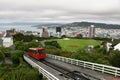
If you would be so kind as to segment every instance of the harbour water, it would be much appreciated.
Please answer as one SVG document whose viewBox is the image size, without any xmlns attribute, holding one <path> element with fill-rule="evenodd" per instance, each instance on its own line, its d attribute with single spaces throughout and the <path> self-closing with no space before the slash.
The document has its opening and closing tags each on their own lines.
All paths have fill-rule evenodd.
<svg viewBox="0 0 120 80">
<path fill-rule="evenodd" d="M 4 31 L 9 30 L 14 28 L 15 29 L 18 31 L 22 30 L 27 31 L 37 31 L 41 30 L 36 27 L 31 26 L 33 25 L 0 25 L 0 31 Z"/>
<path fill-rule="evenodd" d="M 29 31 L 42 33 L 43 29 L 42 28 L 44 27 L 38 27 L 40 28 L 36 27 L 32 27 L 35 25 L 0 25 L 0 31 L 4 31 L 5 32 L 7 30 L 13 29 L 13 28 L 17 31 L 26 31 L 24 32 Z M 51 33 L 55 34 L 56 32 L 56 28 L 51 27 L 53 28 L 48 28 L 48 33 L 50 34 Z"/>
</svg>

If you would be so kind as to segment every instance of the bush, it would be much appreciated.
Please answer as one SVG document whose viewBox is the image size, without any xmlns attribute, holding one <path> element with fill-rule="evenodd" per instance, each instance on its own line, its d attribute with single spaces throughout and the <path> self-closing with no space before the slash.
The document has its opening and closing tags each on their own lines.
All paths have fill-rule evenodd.
<svg viewBox="0 0 120 80">
<path fill-rule="evenodd" d="M 46 44 L 44 45 L 49 46 L 47 45 L 52 46 L 53 46 L 57 48 L 61 49 L 61 47 L 58 43 L 57 41 L 49 41 L 44 43 Z"/>
<path fill-rule="evenodd" d="M 114 52 L 113 50 L 110 54 L 110 59 L 109 60 L 112 65 L 120 68 L 120 51 L 116 50 Z"/>
<path fill-rule="evenodd" d="M 14 41 L 15 47 L 18 51 L 19 50 L 25 50 L 25 43 L 22 41 L 16 41 L 15 43 Z"/>
<path fill-rule="evenodd" d="M 71 57 L 72 53 L 67 51 L 63 51 L 59 49 L 46 49 L 45 52 L 51 54 L 61 56 L 67 57 Z"/>
<path fill-rule="evenodd" d="M 24 51 L 17 50 L 11 53 L 11 57 L 13 64 L 18 65 L 19 65 L 20 61 L 20 58 L 23 56 L 24 52 Z"/>
<path fill-rule="evenodd" d="M 19 69 L 13 70 L 4 75 L 3 78 L 5 80 L 43 80 L 39 78 L 41 77 L 40 76 L 39 73 L 37 69 L 25 68 L 21 68 Z"/>
<path fill-rule="evenodd" d="M 4 57 L 10 57 L 10 56 L 12 49 L 8 47 L 0 47 L 1 52 L 6 56 Z"/>
<path fill-rule="evenodd" d="M 55 46 L 47 45 L 44 47 L 47 49 L 57 49 Z"/>
<path fill-rule="evenodd" d="M 5 58 L 5 56 L 1 50 L 0 51 L 0 61 L 4 60 Z"/>
<path fill-rule="evenodd" d="M 108 56 L 105 56 L 103 57 L 103 55 L 99 53 L 96 53 L 95 51 L 92 51 L 92 52 L 88 52 L 84 50 L 81 50 L 73 54 L 72 55 L 71 57 L 76 59 L 83 60 L 83 61 L 94 62 L 94 63 L 100 63 L 100 64 L 109 64 L 109 61 L 108 61 Z M 103 59 L 104 58 L 104 59 Z"/>
<path fill-rule="evenodd" d="M 33 40 L 34 41 L 28 42 L 16 41 L 15 44 L 16 49 L 19 50 L 28 51 L 29 48 L 34 47 L 42 47 L 41 43 L 39 42 L 37 42 Z"/>
</svg>

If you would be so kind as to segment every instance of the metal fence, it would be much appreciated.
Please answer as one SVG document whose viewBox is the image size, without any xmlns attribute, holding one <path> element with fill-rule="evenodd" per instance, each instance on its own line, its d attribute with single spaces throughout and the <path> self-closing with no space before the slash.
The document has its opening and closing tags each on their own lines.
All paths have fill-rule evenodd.
<svg viewBox="0 0 120 80">
<path fill-rule="evenodd" d="M 97 71 L 104 73 L 110 74 L 116 76 L 114 77 L 119 76 L 120 76 L 120 68 L 109 66 L 104 65 L 95 63 L 88 62 L 74 59 L 63 57 L 49 54 L 47 54 L 47 57 L 57 60 L 68 63 L 74 65 L 80 66 L 86 68 Z"/>
<path fill-rule="evenodd" d="M 49 80 L 59 80 L 59 79 L 47 71 L 43 68 L 41 67 L 36 63 L 26 56 L 25 55 L 23 56 L 25 60 L 26 61 L 33 67 L 38 68 L 39 72 L 43 74 L 43 76 L 44 76 Z"/>
</svg>

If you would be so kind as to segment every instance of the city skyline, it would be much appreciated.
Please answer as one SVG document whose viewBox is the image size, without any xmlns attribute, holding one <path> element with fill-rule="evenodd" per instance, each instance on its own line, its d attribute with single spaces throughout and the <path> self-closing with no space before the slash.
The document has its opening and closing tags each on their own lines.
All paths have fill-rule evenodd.
<svg viewBox="0 0 120 80">
<path fill-rule="evenodd" d="M 0 22 L 73 22 L 83 21 L 98 22 L 107 23 L 120 24 L 120 9 L 119 11 L 120 5 L 120 0 L 85 0 L 43 0 L 23 0 L 25 1 L 17 0 L 0 0 Z"/>
</svg>

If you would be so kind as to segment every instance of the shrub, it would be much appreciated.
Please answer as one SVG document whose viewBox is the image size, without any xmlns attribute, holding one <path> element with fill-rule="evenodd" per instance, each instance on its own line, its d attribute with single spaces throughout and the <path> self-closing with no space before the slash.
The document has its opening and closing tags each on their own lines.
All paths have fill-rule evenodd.
<svg viewBox="0 0 120 80">
<path fill-rule="evenodd" d="M 120 67 L 120 51 L 116 50 L 114 52 L 113 50 L 110 54 L 110 58 L 109 61 L 113 66 Z"/>
<path fill-rule="evenodd" d="M 22 68 L 14 70 L 13 70 L 9 72 L 3 76 L 4 80 L 43 80 L 39 78 L 41 77 L 40 76 L 38 70 L 29 68 Z"/>
<path fill-rule="evenodd" d="M 63 51 L 59 49 L 46 49 L 45 52 L 51 54 L 61 56 L 67 57 L 71 57 L 72 53 L 67 51 Z"/>
<path fill-rule="evenodd" d="M 5 58 L 5 56 L 1 50 L 0 51 L 0 61 L 4 60 Z"/>
<path fill-rule="evenodd" d="M 46 44 L 44 45 L 48 45 L 53 46 L 57 48 L 61 49 L 61 47 L 58 43 L 57 41 L 49 41 L 44 43 Z"/>
<path fill-rule="evenodd" d="M 11 57 L 13 64 L 18 65 L 19 65 L 20 61 L 20 58 L 23 56 L 24 52 L 19 50 L 17 50 L 11 53 Z"/>
</svg>

